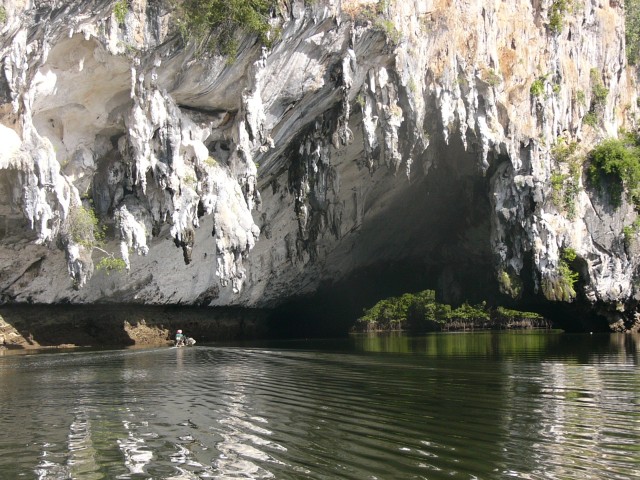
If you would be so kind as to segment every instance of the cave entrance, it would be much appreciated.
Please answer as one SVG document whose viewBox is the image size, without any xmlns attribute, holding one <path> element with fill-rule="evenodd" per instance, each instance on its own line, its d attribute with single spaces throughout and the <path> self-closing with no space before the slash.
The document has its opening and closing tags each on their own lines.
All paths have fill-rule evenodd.
<svg viewBox="0 0 640 480">
<path fill-rule="evenodd" d="M 292 299 L 276 308 L 271 317 L 271 328 L 274 336 L 295 337 L 311 337 L 345 335 L 364 310 L 383 298 L 429 289 L 435 290 L 439 301 L 457 305 L 465 301 L 473 303 L 485 300 L 494 304 L 500 295 L 494 273 L 490 237 L 491 229 L 490 174 L 484 175 L 478 171 L 477 157 L 466 151 L 459 143 L 431 153 L 439 159 L 425 172 L 420 172 L 388 203 L 383 212 L 365 219 L 356 237 L 347 239 L 351 246 L 350 261 L 357 266 L 345 277 L 335 281 L 326 281 L 313 295 Z"/>
</svg>

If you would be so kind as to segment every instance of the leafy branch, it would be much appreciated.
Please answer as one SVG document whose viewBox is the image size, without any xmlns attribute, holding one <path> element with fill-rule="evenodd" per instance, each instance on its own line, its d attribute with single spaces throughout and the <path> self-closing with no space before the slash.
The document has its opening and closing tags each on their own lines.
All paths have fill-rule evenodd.
<svg viewBox="0 0 640 480">
<path fill-rule="evenodd" d="M 273 29 L 269 21 L 272 12 L 276 11 L 277 5 L 276 0 L 185 0 L 175 4 L 178 15 L 178 28 L 184 40 L 196 42 L 200 47 L 234 58 L 237 54 L 238 45 L 235 35 L 240 29 L 246 33 L 257 35 L 263 44 L 270 46 L 273 42 L 277 32 Z"/>
</svg>

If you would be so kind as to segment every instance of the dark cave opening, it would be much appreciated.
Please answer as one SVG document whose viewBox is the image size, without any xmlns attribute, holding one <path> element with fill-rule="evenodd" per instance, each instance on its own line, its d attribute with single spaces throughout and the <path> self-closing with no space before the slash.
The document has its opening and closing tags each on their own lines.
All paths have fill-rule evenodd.
<svg viewBox="0 0 640 480">
<path fill-rule="evenodd" d="M 347 243 L 356 245 L 350 254 L 352 262 L 357 266 L 346 277 L 323 282 L 313 295 L 290 299 L 273 310 L 270 321 L 272 335 L 282 337 L 345 336 L 362 312 L 383 298 L 430 289 L 435 290 L 440 301 L 456 305 L 464 302 L 477 303 L 484 301 L 494 304 L 499 296 L 497 283 L 494 278 L 490 245 L 490 209 L 488 177 L 478 174 L 476 159 L 460 145 L 447 148 L 447 154 L 453 156 L 454 160 L 438 162 L 431 167 L 427 174 L 422 173 L 411 179 L 410 185 L 392 199 L 387 199 L 384 212 L 366 218 L 356 237 Z"/>
<path fill-rule="evenodd" d="M 442 276 L 435 267 L 424 263 L 421 258 L 408 258 L 401 261 L 379 264 L 358 270 L 339 282 L 324 285 L 313 295 L 293 299 L 274 309 L 269 318 L 269 329 L 272 336 L 290 338 L 337 337 L 346 335 L 364 309 L 371 307 L 380 299 L 430 289 L 438 291 L 438 277 Z M 472 269 L 466 273 L 461 290 L 470 292 L 469 302 L 478 302 L 498 292 L 489 288 L 481 269 Z M 454 277 L 466 272 L 453 272 Z"/>
</svg>

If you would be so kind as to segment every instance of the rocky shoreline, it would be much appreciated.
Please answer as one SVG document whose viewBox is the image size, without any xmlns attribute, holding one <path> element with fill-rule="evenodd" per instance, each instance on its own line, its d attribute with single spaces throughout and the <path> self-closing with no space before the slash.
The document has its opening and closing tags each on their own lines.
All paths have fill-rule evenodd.
<svg viewBox="0 0 640 480">
<path fill-rule="evenodd" d="M 149 346 L 170 344 L 176 329 L 180 328 L 200 342 L 241 339 L 263 338 L 268 334 L 267 317 L 265 311 L 243 309 L 182 307 L 178 306 L 164 307 L 133 305 L 88 305 L 84 306 L 68 305 L 19 305 L 0 307 L 0 345 L 10 349 L 32 349 L 66 347 L 109 346 Z"/>
</svg>

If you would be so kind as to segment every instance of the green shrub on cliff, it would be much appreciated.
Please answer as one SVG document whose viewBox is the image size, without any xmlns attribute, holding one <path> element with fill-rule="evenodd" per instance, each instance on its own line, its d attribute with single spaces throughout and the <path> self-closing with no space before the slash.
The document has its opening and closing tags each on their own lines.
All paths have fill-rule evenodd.
<svg viewBox="0 0 640 480">
<path fill-rule="evenodd" d="M 104 271 L 108 275 L 113 272 L 117 272 L 122 271 L 126 269 L 126 264 L 124 260 L 120 258 L 117 258 L 112 255 L 106 256 L 101 259 L 96 266 L 97 271 Z"/>
<path fill-rule="evenodd" d="M 551 182 L 551 199 L 554 206 L 559 209 L 565 212 L 569 219 L 574 219 L 576 215 L 576 199 L 581 190 L 580 182 L 582 175 L 582 164 L 584 159 L 580 156 L 576 154 L 578 147 L 577 142 L 569 142 L 560 136 L 551 150 L 551 156 L 556 163 L 558 170 L 552 173 L 550 178 Z"/>
<path fill-rule="evenodd" d="M 609 91 L 604 85 L 600 71 L 596 68 L 592 68 L 590 71 L 590 76 L 592 91 L 592 104 L 599 107 L 603 106 L 609 93 Z"/>
<path fill-rule="evenodd" d="M 66 228 L 71 240 L 75 243 L 90 249 L 99 244 L 104 238 L 104 231 L 99 226 L 99 222 L 94 210 L 91 208 L 85 208 L 82 206 L 71 207 L 69 214 Z"/>
<path fill-rule="evenodd" d="M 177 3 L 178 25 L 183 38 L 197 42 L 200 46 L 224 55 L 235 57 L 238 47 L 235 34 L 239 31 L 258 36 L 261 42 L 268 45 L 272 42 L 275 34 L 269 22 L 270 15 L 277 7 L 277 1 L 273 0 L 185 0 Z"/>
<path fill-rule="evenodd" d="M 626 50 L 627 60 L 630 65 L 637 65 L 640 58 L 640 0 L 625 0 L 624 4 L 625 10 L 625 30 Z"/>
<path fill-rule="evenodd" d="M 92 253 L 98 251 L 103 256 L 96 265 L 96 269 L 103 271 L 108 275 L 113 272 L 125 270 L 127 266 L 123 259 L 115 257 L 114 254 L 103 249 L 105 238 L 105 227 L 101 226 L 93 208 L 86 208 L 82 206 L 76 206 L 71 208 L 65 225 L 62 233 L 68 240 L 81 246 L 88 250 Z"/>
<path fill-rule="evenodd" d="M 624 240 L 627 245 L 630 245 L 633 240 L 640 232 L 640 217 L 637 217 L 632 224 L 628 225 L 623 228 L 623 234 Z"/>
<path fill-rule="evenodd" d="M 115 3 L 114 8 L 114 15 L 119 25 L 121 25 L 125 23 L 127 13 L 128 13 L 129 9 L 127 0 L 120 0 Z"/>
<path fill-rule="evenodd" d="M 517 273 L 511 273 L 506 270 L 500 270 L 498 274 L 498 279 L 500 291 L 514 299 L 520 298 L 523 288 L 523 284 L 521 279 Z"/>
<path fill-rule="evenodd" d="M 543 77 L 542 77 L 533 81 L 530 87 L 530 94 L 532 97 L 536 97 L 541 96 L 544 92 L 544 81 L 545 81 Z"/>
<path fill-rule="evenodd" d="M 619 139 L 610 139 L 601 143 L 591 152 L 590 157 L 591 164 L 588 170 L 589 178 L 594 185 L 608 192 L 611 201 L 614 206 L 620 206 L 622 199 L 622 194 L 626 191 L 628 200 L 636 205 L 636 208 L 640 207 L 640 150 L 637 137 L 632 135 L 626 135 Z"/>
<path fill-rule="evenodd" d="M 604 116 L 604 110 L 609 91 L 604 85 L 601 72 L 596 68 L 592 68 L 590 71 L 591 91 L 589 109 L 583 118 L 583 124 L 596 128 Z"/>
<path fill-rule="evenodd" d="M 576 297 L 575 286 L 579 278 L 579 273 L 572 268 L 572 264 L 577 259 L 577 254 L 575 250 L 571 248 L 566 248 L 561 252 L 560 261 L 558 267 L 558 273 L 561 281 L 564 285 L 561 286 L 565 289 L 569 299 L 572 299 Z"/>
<path fill-rule="evenodd" d="M 557 34 L 561 32 L 563 28 L 563 23 L 566 12 L 567 13 L 570 2 L 567 0 L 554 0 L 550 8 L 549 15 L 549 29 L 553 34 Z"/>
</svg>

